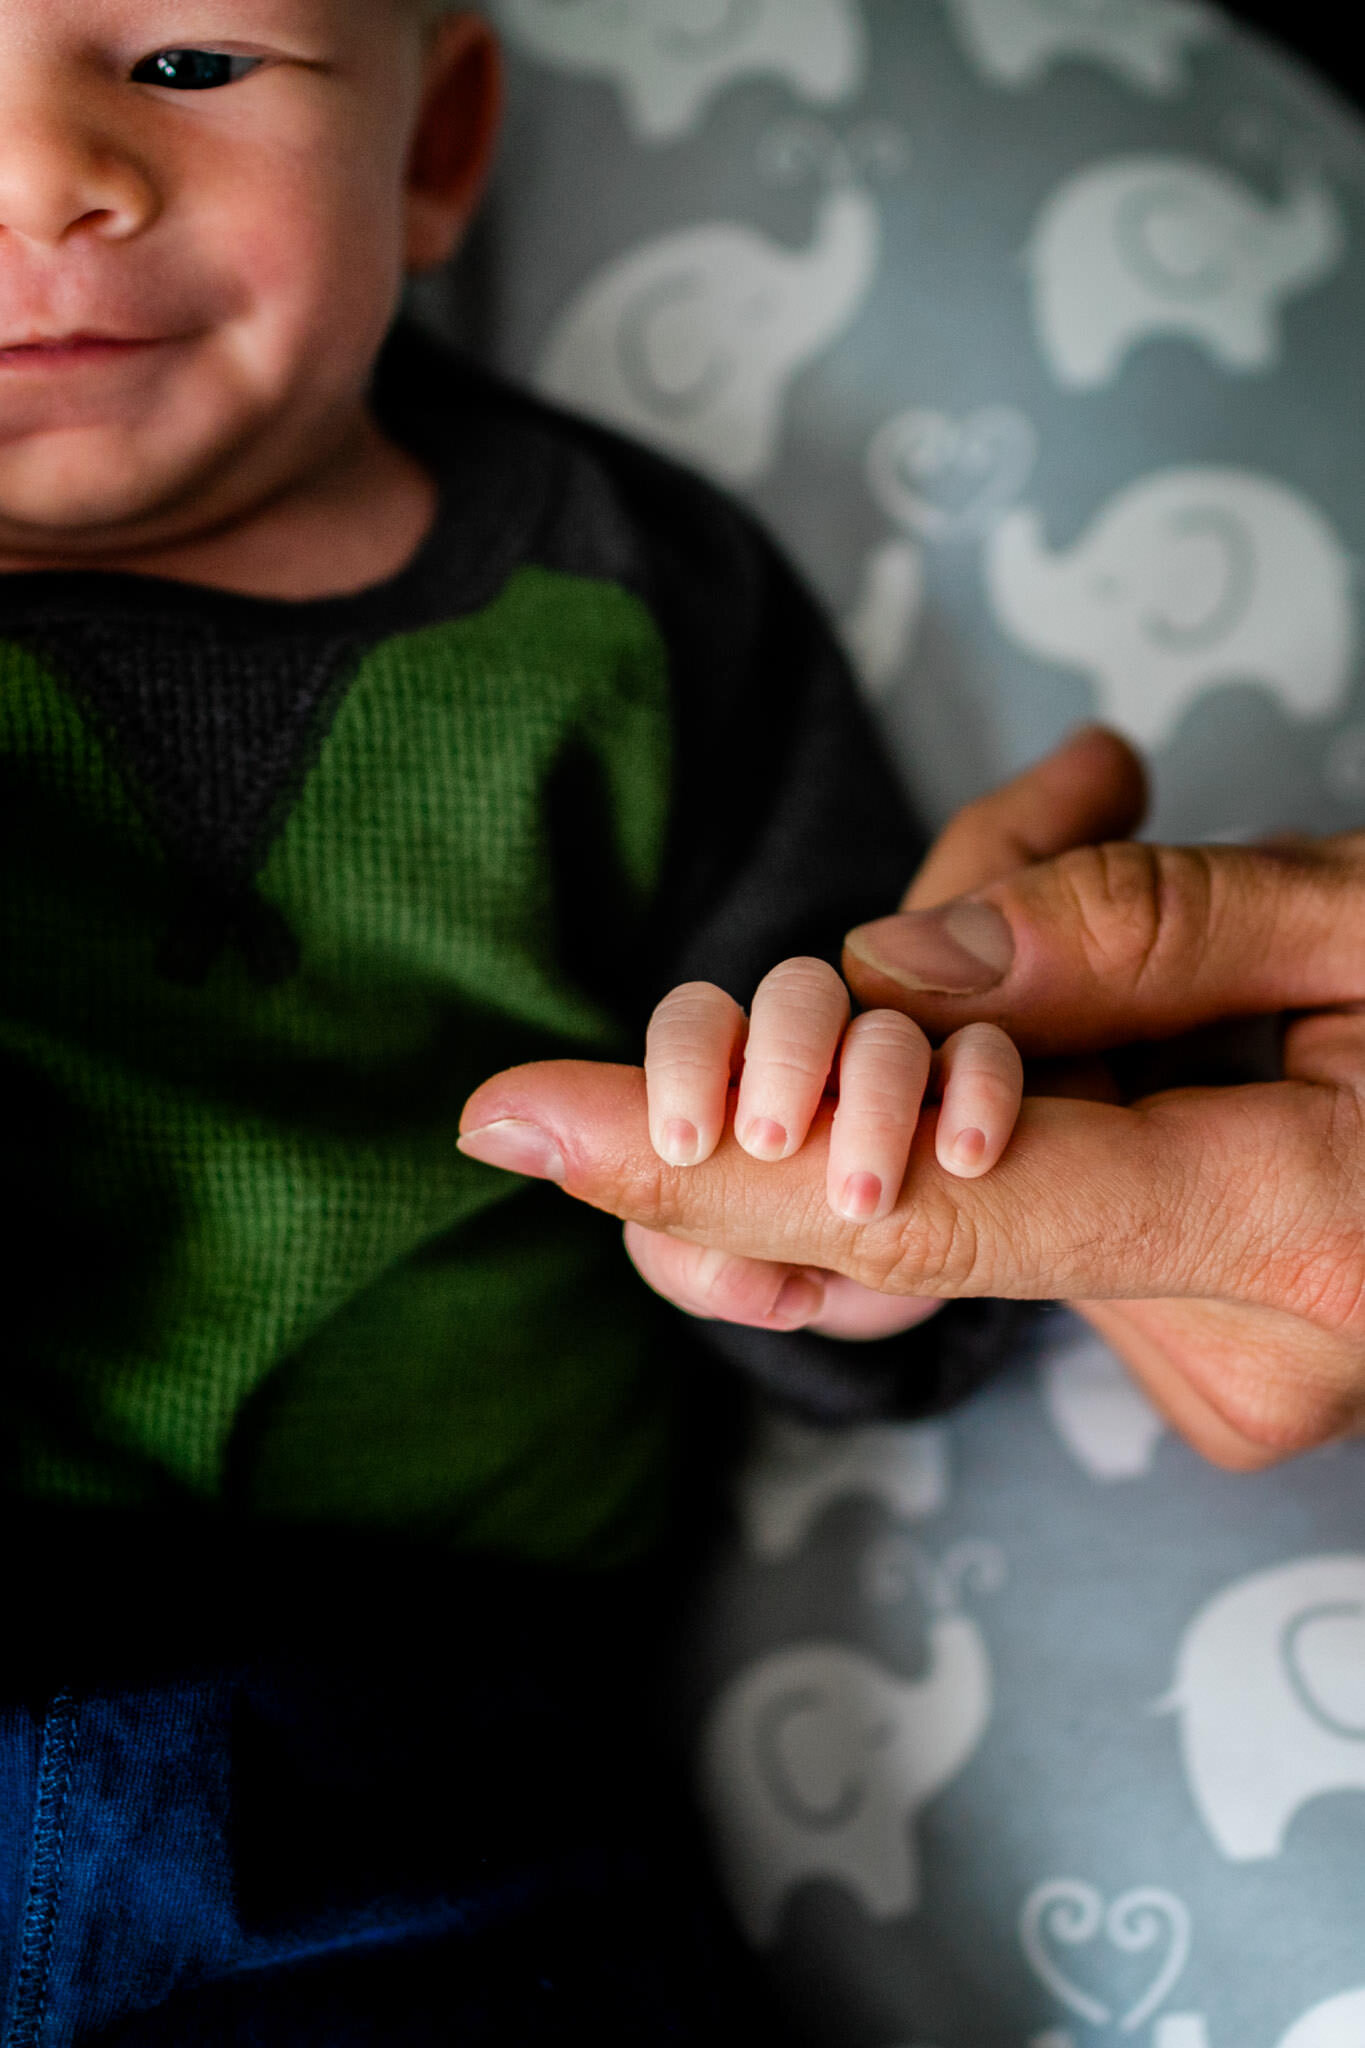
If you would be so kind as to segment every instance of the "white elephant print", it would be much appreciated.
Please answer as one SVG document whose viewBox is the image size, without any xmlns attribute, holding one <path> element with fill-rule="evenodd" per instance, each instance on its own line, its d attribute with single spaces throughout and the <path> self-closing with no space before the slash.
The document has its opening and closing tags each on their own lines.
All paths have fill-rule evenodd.
<svg viewBox="0 0 1365 2048">
<path fill-rule="evenodd" d="M 1155 747 L 1169 739 L 1185 712 L 1202 694 L 1224 683 L 1253 684 L 1271 693 L 1288 717 L 1324 717 L 1343 705 L 1357 656 L 1354 566 L 1325 517 L 1300 494 L 1269 478 L 1236 469 L 1191 467 L 1153 473 L 1120 490 L 1070 549 L 1049 551 L 1036 513 L 1024 508 L 1006 515 L 987 541 L 986 585 L 997 622 L 1030 654 L 1089 673 L 1100 714 L 1142 744 Z"/>
<path fill-rule="evenodd" d="M 1155 2021 L 1150 2037 L 1150 2048 L 1210 2048 L 1210 2039 L 1204 2015 L 1179 2013 L 1164 2015 Z M 1080 2048 L 1080 2043 L 1072 2032 L 1062 2029 L 1049 2029 L 1029 2039 L 1028 2048 Z"/>
<path fill-rule="evenodd" d="M 1276 2048 L 1361 2048 L 1365 2040 L 1365 1986 L 1333 1996 L 1305 2013 L 1280 2037 Z M 1212 2048 L 1208 2022 L 1202 2014 L 1166 2014 L 1156 2021 L 1151 2037 L 1151 2048 Z M 1059 2029 L 1035 2037 L 1028 2048 L 1079 2048 L 1074 2036 Z M 1235 2048 L 1245 2048 L 1245 2044 L 1239 2041 Z"/>
<path fill-rule="evenodd" d="M 800 368 L 823 352 L 855 318 L 876 276 L 880 244 L 880 210 L 867 190 L 840 179 L 818 204 L 814 238 L 806 249 L 792 250 L 740 224 L 716 223 L 667 234 L 617 259 L 587 283 L 564 312 L 551 335 L 538 370 L 538 385 L 555 399 L 620 427 L 736 486 L 755 483 L 776 456 L 786 389 Z"/>
<path fill-rule="evenodd" d="M 1188 1627 L 1179 1648 L 1174 1688 L 1160 1710 L 1178 1712 L 1184 1765 L 1195 1806 L 1219 1851 L 1231 1861 L 1253 1861 L 1279 1855 L 1291 1820 L 1308 1801 L 1337 1790 L 1365 1791 L 1365 1553 L 1310 1558 L 1244 1578 L 1209 1601 Z"/>
<path fill-rule="evenodd" d="M 1186 51 L 1218 35 L 1219 25 L 1211 9 L 1190 0 L 947 0 L 968 52 L 988 82 L 1019 89 L 1038 83 L 1059 59 L 1084 58 L 1108 67 L 1133 87 L 1155 94 L 1173 93 L 1186 83 Z"/>
<path fill-rule="evenodd" d="M 920 1679 L 905 1681 L 870 1657 L 840 1643 L 804 1642 L 765 1656 L 729 1682 L 715 1703 L 703 1733 L 700 1778 L 731 1903 L 752 1942 L 773 1941 L 788 1897 L 804 1882 L 821 1880 L 846 1887 L 873 1919 L 886 1920 L 915 1911 L 921 1894 L 915 1825 L 922 1808 L 958 1775 L 979 1745 L 990 1718 L 993 1685 L 986 1646 L 976 1621 L 946 1605 L 930 1622 L 928 1672 Z"/>
<path fill-rule="evenodd" d="M 1083 1323 L 1045 1359 L 1040 1372 L 1045 1407 L 1060 1439 L 1075 1460 L 1096 1480 L 1108 1482 L 1136 1479 L 1150 1472 L 1158 1444 L 1165 1433 L 1165 1423 L 1112 1350 Z"/>
<path fill-rule="evenodd" d="M 1025 486 L 1037 456 L 1037 435 L 1030 419 L 1012 407 L 991 404 L 962 419 L 919 406 L 896 414 L 880 426 L 869 444 L 866 466 L 870 494 L 904 536 L 878 544 L 864 564 L 859 590 L 843 625 L 845 645 L 865 691 L 874 701 L 885 696 L 907 665 L 918 630 L 928 582 L 923 542 L 947 543 L 974 540 L 985 534 Z"/>
<path fill-rule="evenodd" d="M 1286 300 L 1329 277 L 1344 255 L 1345 233 L 1339 204 L 1319 177 L 1303 175 L 1279 204 L 1268 204 L 1223 169 L 1186 159 L 1153 155 L 1119 158 L 1079 172 L 1050 197 L 1037 222 L 1027 251 L 1036 331 L 1044 358 L 1058 383 L 1075 389 L 1098 388 L 1114 377 L 1128 352 L 1146 337 L 1175 336 L 1201 345 L 1229 372 L 1265 371 L 1278 360 L 1280 311 Z"/>
<path fill-rule="evenodd" d="M 1292 2026 L 1278 2044 L 1278 2048 L 1360 2048 L 1365 2041 L 1365 1986 L 1336 1995 L 1316 2006 Z"/>
<path fill-rule="evenodd" d="M 840 625 L 846 654 L 867 698 L 875 703 L 887 697 L 904 672 L 916 645 L 927 593 L 925 551 L 912 540 L 886 540 L 871 551 L 865 561 L 854 602 Z"/>
<path fill-rule="evenodd" d="M 613 79 L 619 87 L 632 130 L 641 140 L 665 143 L 697 128 L 711 99 L 733 80 L 757 74 L 773 75 L 814 103 L 833 104 L 852 99 L 862 86 L 867 61 L 866 38 L 858 0 L 571 0 L 500 0 L 497 16 L 511 38 L 531 54 L 566 71 Z"/>
<path fill-rule="evenodd" d="M 779 1416 L 769 1417 L 739 1481 L 739 1512 L 746 1548 L 760 1561 L 777 1561 L 798 1551 L 821 1514 L 835 1500 L 863 1497 L 877 1501 L 897 1519 L 922 1519 L 942 1509 L 948 1498 L 947 1435 L 940 1426 L 920 1424 L 882 1424 L 823 1431 Z"/>
</svg>

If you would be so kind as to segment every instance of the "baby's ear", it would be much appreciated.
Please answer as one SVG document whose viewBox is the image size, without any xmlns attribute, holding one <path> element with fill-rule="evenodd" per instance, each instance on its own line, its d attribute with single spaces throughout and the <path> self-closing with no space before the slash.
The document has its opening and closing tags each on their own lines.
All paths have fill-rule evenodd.
<svg viewBox="0 0 1365 2048">
<path fill-rule="evenodd" d="M 409 158 L 407 177 L 406 266 L 410 273 L 437 268 L 453 255 L 480 200 L 491 165 L 502 113 L 503 79 L 499 47 L 491 27 L 478 15 L 461 12 L 441 22 L 432 35 L 426 60 L 421 105 Z"/>
</svg>

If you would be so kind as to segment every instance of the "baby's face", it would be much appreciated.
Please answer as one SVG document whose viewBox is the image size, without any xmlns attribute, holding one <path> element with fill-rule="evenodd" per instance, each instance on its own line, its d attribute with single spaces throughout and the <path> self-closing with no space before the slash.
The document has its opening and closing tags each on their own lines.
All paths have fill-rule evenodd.
<svg viewBox="0 0 1365 2048">
<path fill-rule="evenodd" d="M 0 559 L 107 554 L 239 513 L 325 458 L 344 421 L 358 411 L 407 266 L 433 252 L 431 216 L 412 195 L 408 173 L 431 61 L 417 0 L 0 0 Z"/>
</svg>

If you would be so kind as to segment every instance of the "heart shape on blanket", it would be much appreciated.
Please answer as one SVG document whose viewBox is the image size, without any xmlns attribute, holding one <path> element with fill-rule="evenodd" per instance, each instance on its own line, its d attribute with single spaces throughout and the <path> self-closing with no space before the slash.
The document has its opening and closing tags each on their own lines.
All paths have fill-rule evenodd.
<svg viewBox="0 0 1365 2048">
<path fill-rule="evenodd" d="M 1037 434 L 1028 417 L 1013 408 L 993 405 L 959 419 L 937 411 L 911 408 L 886 420 L 873 437 L 866 460 L 871 491 L 884 512 L 899 525 L 925 540 L 946 541 L 984 534 L 1019 495 L 1030 476 L 1037 453 Z"/>
<path fill-rule="evenodd" d="M 1040 1981 L 1070 2010 L 1093 2025 L 1117 2024 L 1121 2032 L 1132 2033 L 1162 2005 L 1184 1970 L 1190 1947 L 1189 1911 L 1176 1895 L 1156 1887 L 1134 1887 L 1106 1905 L 1100 1890 L 1078 1879 L 1055 1879 L 1038 1886 L 1026 1899 L 1020 1918 L 1020 1939 L 1026 1958 Z M 1133 1957 L 1153 1951 L 1151 1972 L 1125 2009 L 1117 2009 L 1064 1967 L 1063 1951 L 1089 1949 L 1084 1968 L 1091 1983 L 1112 1974 L 1108 1949 Z"/>
</svg>

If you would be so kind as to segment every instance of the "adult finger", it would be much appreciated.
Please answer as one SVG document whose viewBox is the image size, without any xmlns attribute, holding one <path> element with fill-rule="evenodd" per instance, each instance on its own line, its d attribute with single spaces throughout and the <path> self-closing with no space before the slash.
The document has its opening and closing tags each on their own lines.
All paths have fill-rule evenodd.
<svg viewBox="0 0 1365 2048">
<path fill-rule="evenodd" d="M 862 1004 L 903 1009 L 937 1037 L 971 1018 L 1001 1023 L 1026 1056 L 1051 1056 L 1173 1036 L 1217 1019 L 1321 1008 L 1365 998 L 1365 835 L 1349 835 L 1300 847 L 1156 846 L 1130 841 L 1076 848 L 938 908 L 884 919 L 848 934 L 844 974 Z"/>
<path fill-rule="evenodd" d="M 1365 1009 L 1349 1007 L 1302 1017 L 1290 1023 L 1284 1033 L 1281 1050 L 1281 1067 L 1286 1076 L 1328 1085 L 1344 1092 L 1343 1113 L 1349 1113 L 1365 1096 Z M 1365 1168 L 1365 1149 L 1357 1153 Z"/>
<path fill-rule="evenodd" d="M 926 1296 L 987 1295 L 1027 1298 L 1221 1297 L 1251 1301 L 1339 1326 L 1365 1319 L 1365 1238 L 1359 1228 L 1360 1187 L 1345 1184 L 1335 1090 L 1301 1083 L 1180 1091 L 1125 1108 L 1086 1100 L 1025 1099 L 1012 1142 L 994 1173 L 966 1182 L 942 1171 L 934 1157 L 935 1116 L 922 1118 L 897 1204 L 885 1219 L 853 1225 L 834 1214 L 825 1193 L 831 1107 L 824 1105 L 802 1150 L 775 1166 L 752 1161 L 727 1133 L 708 1163 L 683 1170 L 665 1166 L 649 1142 L 642 1073 L 635 1069 L 555 1061 L 511 1071 L 484 1084 L 465 1106 L 460 1147 L 475 1158 L 556 1180 L 576 1197 L 624 1218 L 738 1255 L 836 1271 L 878 1291 Z"/>
<path fill-rule="evenodd" d="M 1091 725 L 1074 732 L 1062 745 L 1008 782 L 967 804 L 946 824 L 903 899 L 901 910 L 927 909 L 1077 846 L 1128 836 L 1142 820 L 1147 804 L 1146 776 L 1141 760 L 1125 740 L 1105 727 Z"/>
<path fill-rule="evenodd" d="M 1231 1470 L 1255 1471 L 1360 1431 L 1365 1416 L 1364 1349 L 1360 1341 L 1271 1310 L 1223 1303 L 1151 1300 L 1072 1303 L 1120 1355 L 1174 1429 L 1208 1460 Z"/>
</svg>

